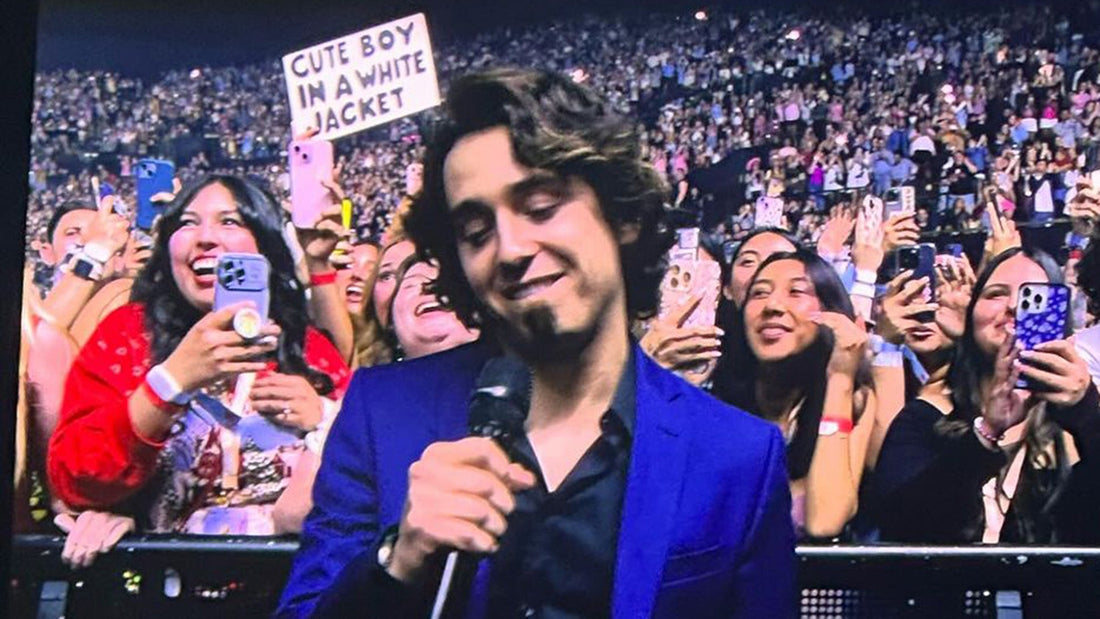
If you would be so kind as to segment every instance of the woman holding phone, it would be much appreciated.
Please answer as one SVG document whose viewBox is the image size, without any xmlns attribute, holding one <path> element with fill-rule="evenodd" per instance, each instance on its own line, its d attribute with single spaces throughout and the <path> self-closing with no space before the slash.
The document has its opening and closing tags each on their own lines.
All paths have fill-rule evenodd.
<svg viewBox="0 0 1100 619">
<path fill-rule="evenodd" d="M 277 500 L 296 472 L 296 461 L 318 428 L 334 415 L 350 374 L 340 354 L 321 334 L 309 326 L 303 290 L 296 278 L 293 259 L 283 236 L 281 211 L 272 197 L 246 179 L 214 175 L 181 192 L 159 220 L 153 255 L 135 285 L 130 304 L 108 315 L 81 351 L 69 375 L 60 422 L 50 441 L 48 471 L 52 487 L 65 502 L 76 509 L 113 511 L 134 515 L 141 529 L 160 532 L 263 535 L 278 533 L 273 514 Z M 257 334 L 248 333 L 235 318 L 247 302 L 213 311 L 218 256 L 231 252 L 262 254 L 271 265 L 268 289 L 272 314 Z"/>
<path fill-rule="evenodd" d="M 857 510 L 858 494 L 873 417 L 876 404 L 865 356 L 867 334 L 857 322 L 850 298 L 834 269 L 819 256 L 802 248 L 791 252 L 778 252 L 765 259 L 749 282 L 739 321 L 742 327 L 732 338 L 736 370 L 715 377 L 714 391 L 716 396 L 779 426 L 787 441 L 788 474 L 792 495 L 792 516 L 802 537 L 831 538 L 840 535 Z"/>
<path fill-rule="evenodd" d="M 1037 345 L 1033 351 L 1022 351 L 1015 339 L 1017 297 L 1025 283 L 1061 283 L 1058 265 L 1047 255 L 1015 247 L 994 257 L 977 278 L 965 317 L 965 325 L 948 378 L 952 408 L 945 413 L 915 400 L 905 407 L 890 427 L 876 468 L 875 491 L 882 540 L 915 543 L 1098 543 L 1100 531 L 1095 525 L 1100 514 L 1100 402 L 1085 365 L 1069 340 L 1059 339 Z M 1028 389 L 1016 388 L 1020 377 L 1034 385 Z"/>
</svg>

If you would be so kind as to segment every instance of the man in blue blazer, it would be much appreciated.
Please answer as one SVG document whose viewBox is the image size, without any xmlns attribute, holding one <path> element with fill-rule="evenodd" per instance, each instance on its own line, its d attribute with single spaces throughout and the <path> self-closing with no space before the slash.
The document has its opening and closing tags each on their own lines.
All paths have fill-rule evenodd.
<svg viewBox="0 0 1100 619">
<path fill-rule="evenodd" d="M 671 234 L 662 216 L 666 187 L 640 155 L 638 135 L 590 91 L 558 75 L 532 71 L 497 70 L 465 77 L 451 85 L 446 113 L 426 158 L 424 189 L 404 223 L 419 248 L 440 263 L 438 288 L 464 320 L 484 332 L 480 342 L 438 355 L 358 372 L 328 438 L 299 552 L 279 610 L 279 616 L 427 617 L 448 550 L 455 549 L 482 557 L 463 599 L 447 611 L 464 617 L 782 617 L 794 614 L 794 542 L 782 438 L 773 426 L 715 401 L 649 360 L 629 338 L 630 319 L 653 312 Z M 490 439 L 467 436 L 468 403 L 484 363 L 499 354 L 520 358 L 530 370 L 527 419 L 509 455 Z"/>
</svg>

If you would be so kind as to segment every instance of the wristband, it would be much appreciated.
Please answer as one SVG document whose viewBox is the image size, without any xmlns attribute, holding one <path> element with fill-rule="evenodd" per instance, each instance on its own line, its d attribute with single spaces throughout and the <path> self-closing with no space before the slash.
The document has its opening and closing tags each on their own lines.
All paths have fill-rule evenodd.
<svg viewBox="0 0 1100 619">
<path fill-rule="evenodd" d="M 167 370 L 162 363 L 151 369 L 146 375 L 144 382 L 148 387 L 160 400 L 182 406 L 188 405 L 195 394 L 189 392 L 185 392 L 176 380 Z"/>
<path fill-rule="evenodd" d="M 843 435 L 847 435 L 852 432 L 854 425 L 850 419 L 844 419 L 832 417 L 823 417 L 820 422 L 818 436 L 829 436 L 838 434 Z"/>
<path fill-rule="evenodd" d="M 94 242 L 90 242 L 83 246 L 83 254 L 90 259 L 101 264 L 105 264 L 111 259 L 113 252 L 106 247 Z"/>
<path fill-rule="evenodd" d="M 874 300 L 876 294 L 876 290 L 873 284 L 870 284 L 863 282 L 857 280 L 852 286 L 849 294 L 852 296 L 858 296 Z"/>
<path fill-rule="evenodd" d="M 874 271 L 863 269 L 855 269 L 855 281 L 859 283 L 867 284 L 873 287 L 877 281 L 877 273 Z"/>
<path fill-rule="evenodd" d="M 310 286 L 313 287 L 327 285 L 335 283 L 337 278 L 337 271 L 333 270 L 328 272 L 315 274 L 311 274 L 309 282 Z"/>
</svg>

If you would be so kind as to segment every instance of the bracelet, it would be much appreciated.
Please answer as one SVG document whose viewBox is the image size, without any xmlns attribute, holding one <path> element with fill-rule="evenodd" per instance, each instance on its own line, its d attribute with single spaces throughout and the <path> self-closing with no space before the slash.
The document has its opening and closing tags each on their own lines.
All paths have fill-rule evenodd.
<svg viewBox="0 0 1100 619">
<path fill-rule="evenodd" d="M 818 436 L 847 435 L 851 433 L 854 427 L 852 420 L 833 417 L 822 417 L 819 426 Z"/>
<path fill-rule="evenodd" d="M 975 418 L 974 423 L 974 430 L 978 436 L 995 445 L 999 443 L 1004 438 L 1004 434 L 996 435 L 989 433 L 985 425 L 984 418 L 980 416 Z"/>
<path fill-rule="evenodd" d="M 315 274 L 311 274 L 309 282 L 310 286 L 313 287 L 327 285 L 335 283 L 337 278 L 337 271 L 333 270 L 328 272 Z"/>
</svg>

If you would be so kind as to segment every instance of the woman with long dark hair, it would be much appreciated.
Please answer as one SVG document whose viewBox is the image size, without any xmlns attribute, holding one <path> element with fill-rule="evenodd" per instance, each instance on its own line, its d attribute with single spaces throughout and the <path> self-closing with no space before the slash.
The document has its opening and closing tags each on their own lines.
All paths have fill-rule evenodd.
<svg viewBox="0 0 1100 619">
<path fill-rule="evenodd" d="M 304 291 L 296 278 L 293 257 L 284 239 L 282 215 L 273 197 L 250 182 L 236 177 L 214 175 L 181 192 L 158 221 L 153 255 L 134 287 L 131 303 L 108 315 L 81 352 L 68 377 L 61 420 L 50 442 L 48 470 L 53 488 L 70 507 L 133 513 L 144 530 L 200 533 L 275 534 L 274 509 L 314 431 L 334 414 L 349 373 L 339 351 L 308 323 Z M 270 265 L 270 320 L 253 334 L 236 318 L 246 303 L 213 311 L 217 258 L 231 251 L 264 255 Z"/>
<path fill-rule="evenodd" d="M 736 367 L 714 383 L 713 392 L 720 398 L 777 424 L 785 434 L 795 523 L 809 537 L 836 537 L 856 512 L 859 487 L 873 414 L 862 414 L 874 410 L 874 395 L 870 387 L 870 373 L 864 355 L 867 335 L 857 323 L 851 301 L 834 269 L 814 253 L 800 249 L 792 252 L 775 253 L 763 261 L 749 283 L 740 315 L 743 327 L 731 335 Z"/>
<path fill-rule="evenodd" d="M 976 279 L 963 330 L 948 377 L 952 409 L 946 414 L 917 400 L 907 405 L 890 426 L 876 470 L 875 491 L 882 540 L 921 543 L 1013 542 L 1030 543 L 1095 543 L 1100 540 L 1100 474 L 1097 465 L 1100 442 L 1100 402 L 1085 365 L 1067 338 L 1036 346 L 1034 351 L 1022 352 L 1014 340 L 1016 299 L 1022 285 L 1034 282 L 1061 282 L 1061 273 L 1056 263 L 1044 253 L 1015 248 L 995 256 Z M 1022 376 L 1037 387 L 1022 390 L 1015 385 Z"/>
</svg>

